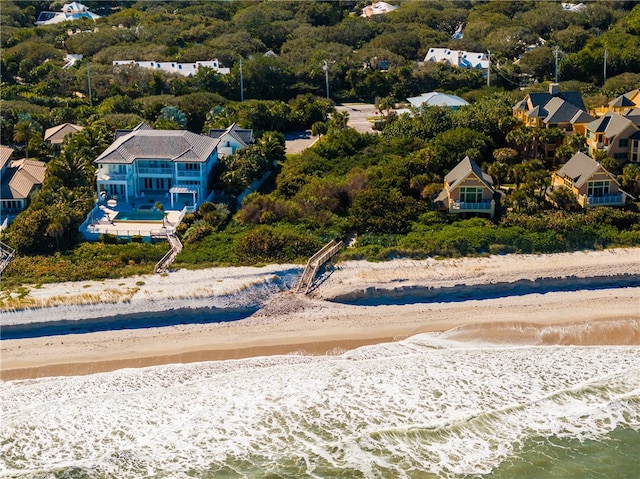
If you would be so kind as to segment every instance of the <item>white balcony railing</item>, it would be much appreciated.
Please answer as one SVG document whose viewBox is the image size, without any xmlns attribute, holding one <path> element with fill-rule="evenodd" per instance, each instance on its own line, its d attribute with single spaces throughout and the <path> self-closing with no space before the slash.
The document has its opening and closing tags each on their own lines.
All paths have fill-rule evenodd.
<svg viewBox="0 0 640 479">
<path fill-rule="evenodd" d="M 137 171 L 139 175 L 145 174 L 154 175 L 167 175 L 172 176 L 174 170 L 171 168 L 154 168 L 138 167 Z"/>
<path fill-rule="evenodd" d="M 177 172 L 177 177 L 199 177 L 201 173 L 198 171 L 186 170 L 182 170 L 178 169 Z"/>
<path fill-rule="evenodd" d="M 127 174 L 120 174 L 102 173 L 98 173 L 97 179 L 100 181 L 126 181 L 128 176 Z"/>
</svg>

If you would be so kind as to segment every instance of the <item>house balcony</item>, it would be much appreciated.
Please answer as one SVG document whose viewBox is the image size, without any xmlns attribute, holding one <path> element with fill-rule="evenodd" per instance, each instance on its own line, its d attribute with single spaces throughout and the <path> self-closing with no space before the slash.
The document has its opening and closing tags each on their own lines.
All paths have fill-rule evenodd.
<svg viewBox="0 0 640 479">
<path fill-rule="evenodd" d="M 166 176 L 173 176 L 174 170 L 173 168 L 166 168 L 158 167 L 154 168 L 140 167 L 137 170 L 138 175 Z"/>
<path fill-rule="evenodd" d="M 191 178 L 196 177 L 200 177 L 201 173 L 200 171 L 186 170 L 178 170 L 176 176 L 177 177 L 189 177 Z"/>
<path fill-rule="evenodd" d="M 470 211 L 468 210 L 480 211 L 491 210 L 492 206 L 493 200 L 483 200 L 480 202 L 470 202 L 452 201 L 450 207 L 451 209 L 456 210 L 463 210 Z"/>
<path fill-rule="evenodd" d="M 104 182 L 113 181 L 126 181 L 129 175 L 125 174 L 114 174 L 106 172 L 98 172 L 97 179 L 100 181 L 106 181 Z"/>
<path fill-rule="evenodd" d="M 599 206 L 621 206 L 625 204 L 625 195 L 621 192 L 612 195 L 596 196 L 579 195 L 579 201 L 580 205 L 584 208 Z"/>
<path fill-rule="evenodd" d="M 459 214 L 466 213 L 478 213 L 489 214 L 492 219 L 495 213 L 495 200 L 483 200 L 479 202 L 467 202 L 456 200 L 450 200 L 449 205 L 449 213 Z"/>
</svg>

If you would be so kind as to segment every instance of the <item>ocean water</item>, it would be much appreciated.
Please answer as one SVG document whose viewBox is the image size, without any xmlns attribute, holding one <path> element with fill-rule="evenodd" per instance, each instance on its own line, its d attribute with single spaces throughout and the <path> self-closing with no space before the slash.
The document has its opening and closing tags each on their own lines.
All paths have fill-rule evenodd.
<svg viewBox="0 0 640 479">
<path fill-rule="evenodd" d="M 366 347 L 334 356 L 281 356 L 125 370 L 87 376 L 0 382 L 0 478 L 322 478 L 640 478 L 640 347 L 488 346 L 449 342 L 436 335 L 419 335 L 400 342 Z"/>
</svg>

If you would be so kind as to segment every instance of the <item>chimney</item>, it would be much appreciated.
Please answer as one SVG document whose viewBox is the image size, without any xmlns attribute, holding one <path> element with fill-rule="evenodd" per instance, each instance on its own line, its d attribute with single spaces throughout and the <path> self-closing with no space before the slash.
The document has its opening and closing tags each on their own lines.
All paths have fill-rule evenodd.
<svg viewBox="0 0 640 479">
<path fill-rule="evenodd" d="M 551 83 L 549 86 L 549 94 L 555 97 L 556 96 L 559 94 L 559 84 L 557 83 Z"/>
</svg>

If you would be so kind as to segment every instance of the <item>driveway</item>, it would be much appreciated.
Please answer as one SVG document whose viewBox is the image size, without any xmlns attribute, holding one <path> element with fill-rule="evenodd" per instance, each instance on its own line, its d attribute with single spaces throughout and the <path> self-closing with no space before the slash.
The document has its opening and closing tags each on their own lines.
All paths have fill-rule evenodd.
<svg viewBox="0 0 640 479">
<path fill-rule="evenodd" d="M 374 104 L 356 103 L 347 103 L 335 106 L 337 111 L 346 111 L 349 115 L 348 125 L 361 133 L 377 133 L 377 130 L 373 130 L 372 124 L 368 119 L 375 116 L 376 108 Z"/>
<path fill-rule="evenodd" d="M 306 131 L 292 132 L 285 133 L 285 150 L 287 154 L 297 154 L 308 148 L 319 139 L 312 136 L 310 130 Z"/>
</svg>

